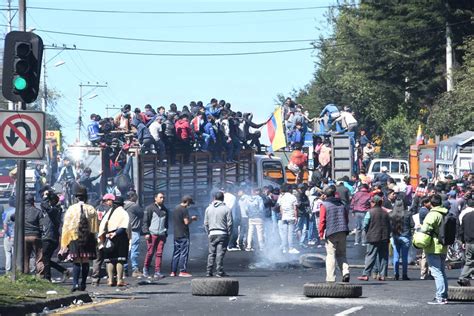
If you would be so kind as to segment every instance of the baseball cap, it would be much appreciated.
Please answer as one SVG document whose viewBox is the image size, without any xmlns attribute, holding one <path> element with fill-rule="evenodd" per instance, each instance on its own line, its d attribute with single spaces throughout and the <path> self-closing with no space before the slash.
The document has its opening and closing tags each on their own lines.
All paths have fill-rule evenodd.
<svg viewBox="0 0 474 316">
<path fill-rule="evenodd" d="M 382 197 L 378 195 L 374 195 L 373 197 L 372 195 L 371 201 L 375 203 L 380 203 L 378 202 L 382 201 Z"/>
<path fill-rule="evenodd" d="M 183 203 L 189 202 L 190 205 L 195 204 L 193 200 L 193 197 L 190 195 L 187 195 L 183 196 L 181 202 L 182 200 L 182 204 Z"/>
<path fill-rule="evenodd" d="M 115 196 L 113 194 L 109 193 L 108 193 L 104 195 L 102 199 L 102 200 L 107 201 L 105 200 L 110 200 L 115 201 Z"/>
<path fill-rule="evenodd" d="M 381 172 L 385 172 L 389 170 L 388 169 L 386 166 L 382 166 L 381 168 Z"/>
</svg>

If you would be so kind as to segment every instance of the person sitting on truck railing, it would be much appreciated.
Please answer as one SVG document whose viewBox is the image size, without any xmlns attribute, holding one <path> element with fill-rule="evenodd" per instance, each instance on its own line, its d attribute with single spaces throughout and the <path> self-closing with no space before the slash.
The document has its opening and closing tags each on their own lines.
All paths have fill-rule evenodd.
<svg viewBox="0 0 474 316">
<path fill-rule="evenodd" d="M 340 117 L 340 112 L 338 108 L 335 104 L 330 103 L 325 106 L 318 117 L 321 118 L 327 117 L 324 119 L 325 120 L 320 122 L 320 124 L 324 124 L 325 131 L 329 131 L 331 126 L 336 119 Z M 336 125 L 336 130 L 340 132 L 340 126 Z"/>
<path fill-rule="evenodd" d="M 194 139 L 194 134 L 191 129 L 188 118 L 188 114 L 181 114 L 179 118 L 175 123 L 176 135 L 177 145 L 183 155 L 183 163 L 189 163 L 190 156 L 191 150 L 191 143 Z"/>
<path fill-rule="evenodd" d="M 166 156 L 166 151 L 165 144 L 163 141 L 163 117 L 158 115 L 154 117 L 154 121 L 150 124 L 149 129 L 150 132 L 154 140 L 154 146 L 161 161 L 162 163 Z"/>
<path fill-rule="evenodd" d="M 137 117 L 135 117 L 132 122 L 132 126 L 134 126 L 137 130 L 137 138 L 141 146 L 141 151 L 143 154 L 147 154 L 151 153 L 152 147 L 152 146 L 154 142 L 153 138 L 149 130 L 141 120 Z"/>
<path fill-rule="evenodd" d="M 90 192 L 94 191 L 92 183 L 99 178 L 100 178 L 103 172 L 101 171 L 97 176 L 91 177 L 92 170 L 88 167 L 87 166 L 84 170 L 83 174 L 80 177 L 79 184 L 84 187 Z"/>
<path fill-rule="evenodd" d="M 167 154 L 168 152 L 169 158 L 169 162 L 172 164 L 176 163 L 175 162 L 175 144 L 176 140 L 175 119 L 175 115 L 173 114 L 168 113 L 166 120 L 164 122 L 165 127 L 164 132 L 164 141 L 166 149 Z"/>
<path fill-rule="evenodd" d="M 349 106 L 344 106 L 344 110 L 340 112 L 340 116 L 334 120 L 335 121 L 331 124 L 336 124 L 336 131 L 338 127 L 337 125 L 338 121 L 341 124 L 342 128 L 342 132 L 352 131 L 357 127 L 358 123 L 353 114 Z"/>
<path fill-rule="evenodd" d="M 205 108 L 205 112 L 206 116 L 211 115 L 216 118 L 219 118 L 221 110 L 222 109 L 218 107 L 218 103 L 217 99 L 213 98 L 212 98 L 209 104 L 207 104 Z"/>
<path fill-rule="evenodd" d="M 114 120 L 115 124 L 118 128 L 119 129 L 128 132 L 130 132 L 132 114 L 131 116 L 131 105 L 129 104 L 125 104 L 120 113 L 116 116 Z"/>
<path fill-rule="evenodd" d="M 251 132 L 251 128 L 254 129 L 258 129 L 267 123 L 267 121 L 260 124 L 255 124 L 257 123 L 252 122 L 253 114 L 251 113 L 244 113 L 243 116 L 243 127 L 244 145 L 248 148 L 252 148 L 252 146 L 255 146 L 257 150 L 257 154 L 261 154 L 261 148 L 260 139 L 261 133 L 257 130 L 253 132 Z"/>
<path fill-rule="evenodd" d="M 90 142 L 94 145 L 98 144 L 101 138 L 99 134 L 100 132 L 100 128 L 99 123 L 97 117 L 98 116 L 94 113 L 90 115 L 91 122 L 89 124 L 87 128 L 88 132 L 88 138 Z"/>
</svg>

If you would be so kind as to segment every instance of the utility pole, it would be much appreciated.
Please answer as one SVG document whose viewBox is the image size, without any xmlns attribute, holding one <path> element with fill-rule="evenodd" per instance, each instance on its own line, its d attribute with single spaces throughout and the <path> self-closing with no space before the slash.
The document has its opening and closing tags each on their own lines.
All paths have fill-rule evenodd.
<svg viewBox="0 0 474 316">
<path fill-rule="evenodd" d="M 448 92 L 452 90 L 453 90 L 454 86 L 453 71 L 453 55 L 452 44 L 452 40 L 451 35 L 452 37 L 451 27 L 448 21 L 446 24 L 446 70 L 447 90 Z"/>
<path fill-rule="evenodd" d="M 76 142 L 79 143 L 80 141 L 81 135 L 82 119 L 83 97 L 86 95 L 83 95 L 83 87 L 101 88 L 106 87 L 107 87 L 107 83 L 103 84 L 95 83 L 97 84 L 90 84 L 89 82 L 86 84 L 81 83 L 79 84 L 80 90 L 79 102 L 78 113 L 78 120 L 77 135 Z"/>
<path fill-rule="evenodd" d="M 42 111 L 45 112 L 47 111 L 47 95 L 46 72 L 46 58 L 45 51 L 47 50 L 44 50 L 43 53 L 43 70 L 42 68 L 43 74 L 43 90 L 42 107 Z"/>
<path fill-rule="evenodd" d="M 16 274 L 17 270 L 24 274 L 24 255 L 25 257 L 24 248 L 24 236 L 25 214 L 25 182 L 26 160 L 17 160 L 16 198 L 15 223 L 14 250 L 14 260 L 15 264 L 12 275 L 12 279 L 16 281 Z M 19 27 L 20 31 L 25 31 L 26 27 L 26 0 L 19 0 Z M 26 102 L 19 102 L 19 111 L 26 110 Z"/>
<path fill-rule="evenodd" d="M 11 0 L 8 0 L 8 11 L 7 16 L 8 20 L 7 27 L 7 31 L 10 32 L 12 31 L 12 15 L 11 4 Z M 14 110 L 15 108 L 15 106 L 13 102 L 12 101 L 8 101 L 8 110 Z"/>
</svg>

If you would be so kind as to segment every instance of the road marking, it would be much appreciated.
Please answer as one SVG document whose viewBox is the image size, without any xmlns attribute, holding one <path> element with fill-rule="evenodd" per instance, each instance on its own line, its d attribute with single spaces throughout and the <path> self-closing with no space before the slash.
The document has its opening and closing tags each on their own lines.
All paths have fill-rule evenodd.
<svg viewBox="0 0 474 316">
<path fill-rule="evenodd" d="M 344 316 L 349 315 L 364 308 L 363 306 L 355 306 L 357 307 L 353 307 L 336 314 L 333 316 Z"/>
<path fill-rule="evenodd" d="M 114 304 L 126 300 L 124 299 L 111 299 L 109 300 L 104 301 L 97 303 L 87 304 L 85 305 L 72 307 L 65 310 L 61 311 L 51 314 L 52 315 L 64 315 L 74 313 L 91 308 L 108 305 Z"/>
</svg>

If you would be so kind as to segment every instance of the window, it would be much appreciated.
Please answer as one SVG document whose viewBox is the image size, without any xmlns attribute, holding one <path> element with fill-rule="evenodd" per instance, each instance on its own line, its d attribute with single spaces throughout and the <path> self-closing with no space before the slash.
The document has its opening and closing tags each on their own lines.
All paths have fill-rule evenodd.
<svg viewBox="0 0 474 316">
<path fill-rule="evenodd" d="M 391 161 L 390 169 L 389 169 L 391 173 L 399 173 L 400 171 L 400 163 L 398 162 L 393 161 L 392 163 Z"/>
<path fill-rule="evenodd" d="M 386 167 L 387 170 L 390 171 L 390 162 L 388 161 L 382 161 L 382 167 Z"/>
<path fill-rule="evenodd" d="M 372 166 L 372 173 L 376 173 L 380 172 L 380 162 L 375 162 Z"/>
<path fill-rule="evenodd" d="M 406 163 L 402 162 L 401 165 L 400 169 L 400 173 L 405 174 L 409 173 L 408 172 L 408 165 Z"/>
<path fill-rule="evenodd" d="M 263 178 L 270 181 L 274 182 L 280 185 L 284 183 L 284 177 L 282 165 L 280 161 L 264 161 L 262 165 L 263 169 Z"/>
</svg>

